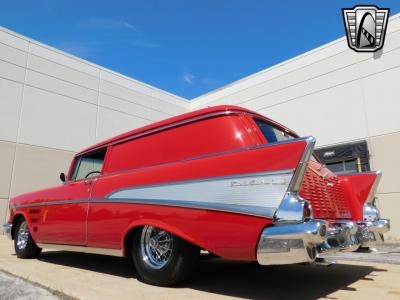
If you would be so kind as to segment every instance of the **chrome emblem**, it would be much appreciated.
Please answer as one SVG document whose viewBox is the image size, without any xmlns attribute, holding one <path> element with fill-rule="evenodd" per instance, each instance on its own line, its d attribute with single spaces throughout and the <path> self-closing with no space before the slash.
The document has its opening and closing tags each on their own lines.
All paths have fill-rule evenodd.
<svg viewBox="0 0 400 300">
<path fill-rule="evenodd" d="M 262 178 L 258 179 L 248 179 L 236 180 L 231 182 L 231 187 L 245 186 L 249 186 L 268 185 L 287 185 L 288 183 L 286 179 L 284 178 L 273 178 L 269 179 Z"/>
<path fill-rule="evenodd" d="M 356 6 L 351 9 L 342 9 L 346 32 L 347 36 L 348 46 L 356 52 L 375 52 L 383 47 L 385 37 L 388 18 L 390 9 L 388 8 L 380 9 L 375 6 Z"/>
</svg>

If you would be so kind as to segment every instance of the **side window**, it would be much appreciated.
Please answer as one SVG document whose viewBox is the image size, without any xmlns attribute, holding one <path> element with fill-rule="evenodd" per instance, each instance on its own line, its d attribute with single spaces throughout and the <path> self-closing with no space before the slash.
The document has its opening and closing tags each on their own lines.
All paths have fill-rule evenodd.
<svg viewBox="0 0 400 300">
<path fill-rule="evenodd" d="M 287 133 L 286 132 L 272 126 L 264 121 L 256 119 L 254 119 L 254 120 L 262 133 L 268 142 L 270 143 L 288 140 L 294 138 L 291 136 Z"/>
<path fill-rule="evenodd" d="M 71 181 L 81 180 L 84 179 L 99 176 L 101 172 L 106 152 L 105 148 L 84 155 L 76 158 L 76 160 L 73 172 L 72 171 Z"/>
</svg>

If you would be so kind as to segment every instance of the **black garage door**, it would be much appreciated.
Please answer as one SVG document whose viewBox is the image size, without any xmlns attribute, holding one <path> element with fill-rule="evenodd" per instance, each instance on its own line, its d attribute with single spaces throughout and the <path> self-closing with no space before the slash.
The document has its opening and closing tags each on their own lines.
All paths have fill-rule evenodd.
<svg viewBox="0 0 400 300">
<path fill-rule="evenodd" d="M 363 172 L 370 171 L 368 146 L 366 141 L 361 141 L 363 142 L 350 143 L 320 148 L 315 150 L 315 152 L 322 162 L 326 164 L 329 169 L 336 173 L 341 174 L 357 172 Z"/>
</svg>

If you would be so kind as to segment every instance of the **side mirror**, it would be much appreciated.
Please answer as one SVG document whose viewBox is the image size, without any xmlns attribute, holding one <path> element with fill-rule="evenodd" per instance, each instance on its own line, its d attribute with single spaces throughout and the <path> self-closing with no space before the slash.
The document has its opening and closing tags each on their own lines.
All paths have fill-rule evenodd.
<svg viewBox="0 0 400 300">
<path fill-rule="evenodd" d="M 66 177 L 65 173 L 62 172 L 62 174 L 61 172 L 59 176 L 60 180 L 64 183 L 66 183 Z"/>
</svg>

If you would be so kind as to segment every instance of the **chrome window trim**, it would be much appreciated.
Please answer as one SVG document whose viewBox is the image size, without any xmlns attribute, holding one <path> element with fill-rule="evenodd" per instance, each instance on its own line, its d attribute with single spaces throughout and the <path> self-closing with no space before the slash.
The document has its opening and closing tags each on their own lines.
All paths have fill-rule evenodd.
<svg viewBox="0 0 400 300">
<path fill-rule="evenodd" d="M 210 118 L 219 116 L 228 115 L 249 115 L 253 117 L 257 117 L 266 120 L 271 123 L 275 126 L 284 126 L 279 124 L 272 120 L 270 120 L 259 114 L 253 113 L 247 111 L 235 110 L 227 110 L 223 111 L 219 111 L 205 114 L 198 116 L 193 117 L 183 120 L 148 130 L 126 137 L 122 139 L 107 143 L 101 145 L 97 147 L 83 152 L 80 152 L 76 155 L 78 156 L 95 151 L 103 147 L 107 147 L 126 142 L 130 140 L 142 137 L 148 135 L 156 133 L 176 127 L 184 125 L 190 123 Z M 290 130 L 290 134 L 291 132 L 297 136 L 297 134 Z M 288 128 L 284 130 L 289 130 Z"/>
<path fill-rule="evenodd" d="M 36 243 L 39 248 L 51 249 L 65 251 L 78 252 L 94 254 L 108 255 L 111 256 L 123 257 L 124 255 L 122 249 L 99 248 L 83 246 L 68 245 L 60 244 L 59 244 L 58 244 Z"/>
<path fill-rule="evenodd" d="M 176 127 L 184 125 L 190 123 L 213 117 L 225 115 L 238 114 L 245 114 L 245 111 L 235 110 L 228 110 L 224 111 L 220 111 L 206 114 L 189 118 L 184 120 L 179 121 L 148 130 L 126 137 L 125 138 L 108 143 L 106 143 L 98 147 L 81 152 L 77 154 L 80 155 L 96 150 L 103 147 L 106 147 L 122 143 L 138 138 L 166 130 Z"/>
<path fill-rule="evenodd" d="M 264 144 L 245 147 L 239 148 L 223 151 L 206 154 L 185 158 L 181 160 L 174 161 L 163 163 L 156 164 L 147 166 L 124 170 L 117 171 L 105 173 L 97 177 L 104 177 L 118 174 L 127 173 L 139 170 L 168 165 L 176 163 L 185 162 L 205 158 L 212 157 L 220 155 L 229 154 L 245 151 L 270 147 L 277 146 L 285 144 L 306 141 L 310 139 L 315 139 L 314 137 L 308 136 L 307 137 L 295 138 L 288 140 L 277 142 Z"/>
</svg>

